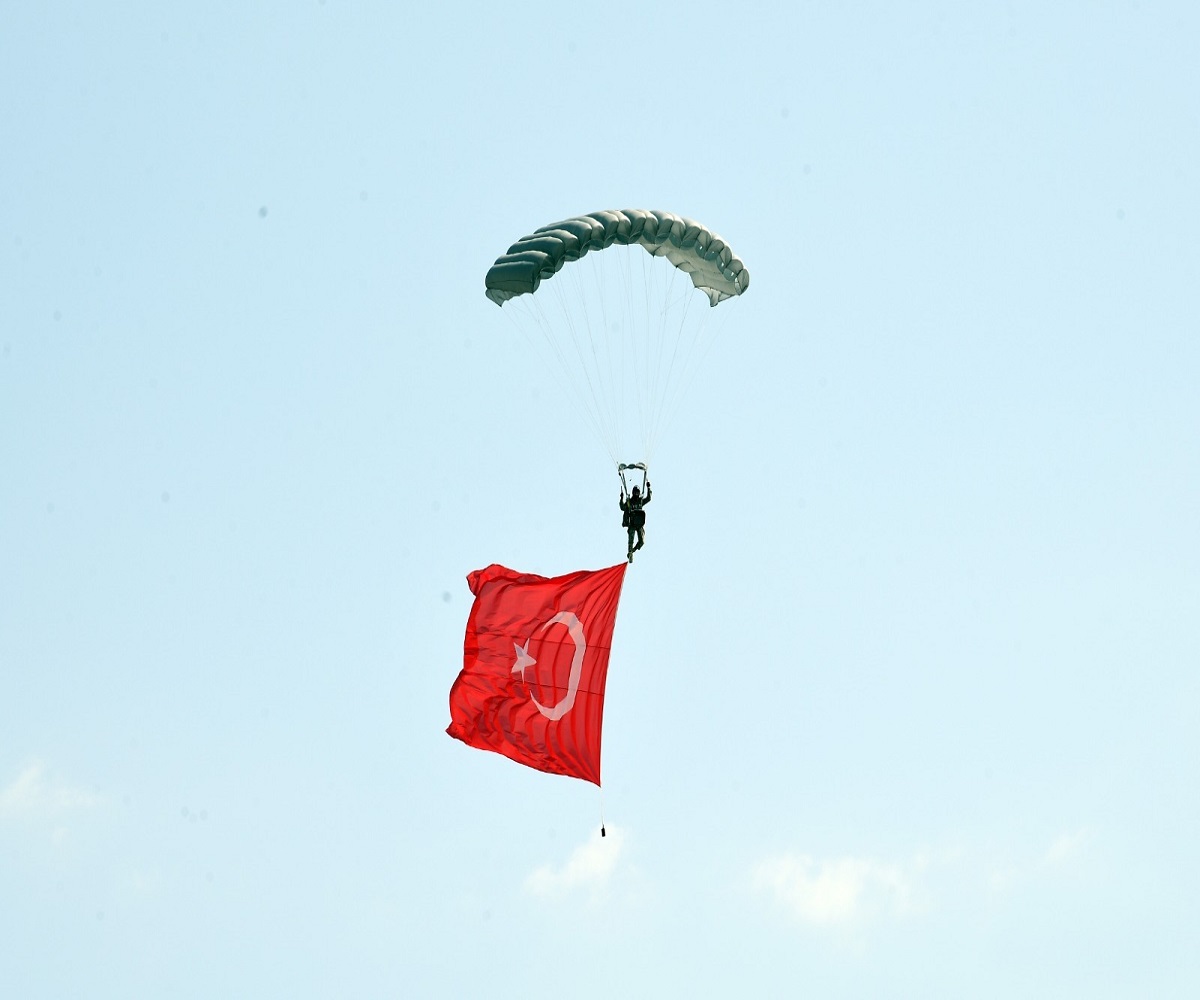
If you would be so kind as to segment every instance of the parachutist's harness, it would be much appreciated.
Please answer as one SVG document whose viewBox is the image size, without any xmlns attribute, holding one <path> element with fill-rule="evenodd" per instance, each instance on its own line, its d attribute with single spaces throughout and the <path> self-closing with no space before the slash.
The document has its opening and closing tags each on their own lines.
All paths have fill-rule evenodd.
<svg viewBox="0 0 1200 1000">
<path fill-rule="evenodd" d="M 618 470 L 621 481 L 622 491 L 622 500 L 627 499 L 629 492 L 625 476 L 626 470 L 640 470 L 642 474 L 641 494 L 644 496 L 647 486 L 647 475 L 648 475 L 646 463 L 634 463 L 628 464 L 622 463 L 618 465 Z"/>
<path fill-rule="evenodd" d="M 642 507 L 647 499 L 648 486 L 647 479 L 648 471 L 645 463 L 633 463 L 629 464 L 621 463 L 618 468 L 622 486 L 621 490 L 622 527 L 642 528 L 646 519 Z M 625 476 L 626 470 L 640 470 L 642 474 L 642 482 L 638 497 L 634 499 Z"/>
<path fill-rule="evenodd" d="M 622 484 L 621 491 L 622 526 L 628 529 L 629 537 L 628 559 L 632 561 L 633 552 L 641 548 L 644 543 L 645 512 L 642 508 L 650 499 L 650 490 L 646 463 L 622 464 L 617 467 Z M 626 470 L 640 470 L 642 474 L 642 486 L 636 495 L 630 491 L 625 475 Z M 634 546 L 635 533 L 638 543 Z"/>
</svg>

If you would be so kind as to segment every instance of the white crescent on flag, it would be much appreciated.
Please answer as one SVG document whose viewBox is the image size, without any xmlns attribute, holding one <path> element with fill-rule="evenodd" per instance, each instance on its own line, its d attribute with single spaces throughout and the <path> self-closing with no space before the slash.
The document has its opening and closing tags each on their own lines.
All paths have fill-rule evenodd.
<svg viewBox="0 0 1200 1000">
<path fill-rule="evenodd" d="M 567 694 L 556 704 L 549 707 L 542 705 L 531 693 L 530 697 L 540 713 L 551 721 L 557 721 L 573 708 L 581 676 L 583 662 L 587 646 L 582 624 L 578 617 L 572 612 L 560 612 L 540 627 L 539 632 L 544 631 L 554 624 L 561 624 L 566 626 L 575 646 L 569 677 Z M 528 650 L 531 640 L 527 640 L 524 646 L 514 643 L 517 659 L 511 673 L 521 672 L 523 681 L 525 668 L 538 662 L 529 654 Z"/>
</svg>

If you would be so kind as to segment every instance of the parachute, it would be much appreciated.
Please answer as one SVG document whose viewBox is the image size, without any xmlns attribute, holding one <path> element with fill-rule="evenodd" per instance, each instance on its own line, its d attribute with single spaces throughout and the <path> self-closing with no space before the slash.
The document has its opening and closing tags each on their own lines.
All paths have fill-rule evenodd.
<svg viewBox="0 0 1200 1000">
<path fill-rule="evenodd" d="M 739 295 L 748 287 L 749 273 L 725 242 L 698 222 L 668 213 L 644 210 L 600 211 L 543 227 L 520 240 L 495 262 L 485 278 L 486 295 L 499 305 L 517 295 L 536 292 L 541 280 L 551 278 L 566 262 L 577 261 L 588 252 L 607 248 L 613 244 L 642 246 L 650 255 L 665 256 L 674 266 L 691 275 L 694 286 L 707 294 L 713 306 L 734 295 Z"/>
<path fill-rule="evenodd" d="M 643 210 L 597 211 L 544 226 L 515 242 L 488 270 L 485 281 L 486 296 L 505 311 L 554 372 L 616 465 L 638 449 L 641 464 L 648 462 L 663 428 L 669 423 L 715 334 L 706 309 L 743 294 L 749 283 L 748 271 L 726 242 L 701 223 L 667 212 Z"/>
</svg>

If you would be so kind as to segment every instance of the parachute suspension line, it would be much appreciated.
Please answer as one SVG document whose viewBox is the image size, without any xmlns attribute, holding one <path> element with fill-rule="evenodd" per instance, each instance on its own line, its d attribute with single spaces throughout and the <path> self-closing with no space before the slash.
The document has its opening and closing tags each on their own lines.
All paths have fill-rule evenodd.
<svg viewBox="0 0 1200 1000">
<path fill-rule="evenodd" d="M 656 398 L 656 411 L 650 423 L 652 446 L 656 447 L 659 436 L 665 425 L 668 401 L 678 392 L 679 374 L 692 342 L 686 338 L 696 324 L 688 319 L 701 294 L 692 283 L 688 273 L 673 269 L 668 275 L 669 287 L 664 290 L 663 299 L 665 304 L 658 360 L 661 389 Z"/>
<path fill-rule="evenodd" d="M 728 320 L 728 313 L 724 310 L 715 322 L 712 319 L 712 307 L 706 307 L 703 315 L 704 319 L 698 326 L 691 343 L 684 351 L 684 362 L 680 376 L 668 398 L 663 401 L 663 427 L 667 426 L 674 417 L 682 401 L 688 394 L 697 375 L 704 366 L 704 361 Z"/>
<path fill-rule="evenodd" d="M 603 263 L 597 265 L 597 279 L 606 283 L 606 290 L 611 295 L 620 293 L 620 298 L 611 304 L 613 313 L 605 316 L 610 324 L 607 342 L 617 375 L 614 381 L 612 397 L 616 409 L 620 447 L 627 447 L 629 430 L 641 427 L 644 421 L 645 391 L 635 364 L 639 331 L 635 310 L 637 285 L 632 276 L 631 254 L 640 253 L 637 247 L 613 246 L 602 254 Z"/>
<path fill-rule="evenodd" d="M 662 311 L 663 293 L 661 289 L 664 266 L 661 262 L 656 261 L 654 255 L 647 254 L 643 261 L 644 320 L 642 328 L 640 364 L 638 370 L 641 380 L 645 411 L 641 421 L 641 435 L 644 458 L 648 461 L 652 447 L 650 431 L 652 403 L 660 389 L 656 371 L 651 359 L 656 355 L 655 347 L 662 337 Z"/>
<path fill-rule="evenodd" d="M 605 392 L 601 377 L 602 372 L 596 358 L 596 348 L 597 338 L 592 326 L 592 308 L 578 272 L 573 268 L 563 270 L 555 278 L 569 277 L 573 282 L 575 300 L 584 302 L 585 306 L 580 312 L 587 337 L 586 346 L 574 321 L 575 311 L 572 307 L 567 286 L 561 281 L 554 281 L 550 283 L 561 311 L 563 324 L 570 334 L 579 368 L 583 373 L 596 416 L 596 426 L 599 437 L 611 460 L 616 461 L 617 444 L 613 436 L 613 417 L 610 400 Z"/>
<path fill-rule="evenodd" d="M 697 323 L 689 323 L 689 313 L 695 306 L 694 300 L 699 293 L 684 270 L 658 268 L 661 291 L 653 293 L 659 311 L 652 325 L 654 335 L 648 339 L 646 363 L 647 377 L 654 387 L 650 398 L 653 404 L 643 426 L 643 446 L 648 460 L 652 457 L 672 408 L 667 402 L 679 396 L 679 378 L 695 340 L 687 334 Z"/>
<path fill-rule="evenodd" d="M 663 357 L 669 329 L 672 324 L 671 318 L 673 307 L 674 279 L 678 271 L 670 274 L 663 274 L 663 289 L 656 299 L 659 305 L 656 327 L 656 334 L 653 345 L 654 353 L 653 357 L 649 362 L 655 388 L 654 399 L 661 402 L 669 380 L 664 374 Z M 655 440 L 655 414 L 648 418 L 646 425 L 646 450 L 651 450 Z"/>
<path fill-rule="evenodd" d="M 598 425 L 602 431 L 604 423 L 603 404 L 586 361 L 586 356 L 580 347 L 580 333 L 576 323 L 576 312 L 571 309 L 561 282 L 548 286 L 551 293 L 547 298 L 547 302 L 557 304 L 558 310 L 555 316 L 555 326 L 560 328 L 565 334 L 569 334 L 569 341 L 575 360 L 572 370 L 581 373 L 582 381 L 579 385 L 579 389 L 587 388 L 589 397 L 596 414 Z M 584 311 L 580 314 L 585 323 L 588 315 Z M 560 334 L 561 342 L 565 344 L 567 339 Z"/>
<path fill-rule="evenodd" d="M 554 382 L 571 397 L 571 406 L 581 412 L 611 459 L 650 458 L 697 373 L 700 359 L 712 349 L 713 328 L 724 323 L 711 320 L 711 302 L 742 294 L 749 277 L 726 245 L 716 257 L 708 258 L 714 236 L 698 223 L 669 213 L 626 210 L 593 213 L 539 229 L 513 246 L 494 263 L 486 278 L 487 296 L 521 321 L 517 326 L 544 360 L 555 359 L 548 368 Z M 679 242 L 679 227 L 698 233 L 694 246 Z M 710 299 L 708 310 L 693 300 L 697 295 Z M 629 254 L 638 255 L 642 286 L 637 288 L 639 271 Z M 640 440 L 641 456 L 628 453 Z M 624 301 L 609 298 L 624 293 Z"/>
<path fill-rule="evenodd" d="M 564 377 L 566 386 L 582 390 L 588 386 L 580 384 L 580 379 L 564 354 L 561 337 L 555 336 L 555 323 L 547 314 L 542 302 L 537 296 L 527 295 L 510 300 L 502 310 L 536 354 L 540 355 L 547 370 L 554 371 L 555 365 L 550 363 L 547 354 L 555 360 L 558 369 Z M 609 453 L 612 460 L 616 461 L 615 450 L 605 438 L 600 413 L 600 407 L 593 391 L 590 400 L 582 391 L 564 393 Z M 532 328 L 539 330 L 547 352 L 533 335 Z M 570 310 L 564 309 L 565 323 L 570 326 Z M 511 311 L 515 305 L 516 312 Z"/>
<path fill-rule="evenodd" d="M 623 407 L 634 407 L 637 412 L 637 428 L 642 428 L 645 403 L 644 387 L 638 373 L 636 362 L 639 336 L 642 325 L 638 320 L 641 307 L 637 293 L 641 292 L 644 299 L 646 289 L 644 273 L 640 282 L 636 281 L 633 274 L 633 265 L 638 248 L 630 247 L 619 255 L 621 259 L 621 272 L 624 283 L 624 327 L 621 333 L 622 371 L 632 373 L 631 398 L 623 401 Z M 643 263 L 647 256 L 644 252 L 639 255 Z M 623 378 L 622 386 L 631 381 Z"/>
<path fill-rule="evenodd" d="M 677 341 L 677 353 L 672 359 L 672 369 L 667 386 L 660 399 L 659 412 L 655 422 L 655 436 L 672 423 L 683 400 L 687 395 L 708 354 L 728 319 L 728 309 L 722 312 L 718 319 L 714 320 L 711 306 L 696 297 L 699 293 L 688 279 L 679 283 L 685 287 L 683 303 L 685 310 L 679 326 Z M 687 319 L 687 311 L 691 309 L 693 316 L 698 308 L 701 313 L 693 319 Z"/>
<path fill-rule="evenodd" d="M 623 368 L 619 365 L 618 349 L 614 344 L 614 327 L 619 331 L 623 320 L 619 304 L 612 302 L 612 295 L 616 292 L 618 278 L 609 273 L 615 268 L 620 275 L 619 262 L 620 254 L 613 255 L 609 252 L 604 255 L 592 255 L 592 260 L 581 262 L 590 265 L 592 282 L 597 301 L 595 312 L 599 315 L 602 326 L 594 345 L 597 356 L 597 368 L 604 385 L 604 398 L 608 408 L 608 425 L 610 432 L 610 458 L 621 448 L 628 416 L 623 390 L 624 383 Z M 583 269 L 578 269 L 578 274 L 583 275 Z M 599 364 L 602 356 L 605 365 Z"/>
<path fill-rule="evenodd" d="M 678 384 L 675 378 L 676 366 L 685 364 L 688 345 L 683 346 L 684 357 L 681 359 L 681 348 L 686 330 L 689 310 L 699 293 L 694 287 L 682 291 L 683 308 L 677 322 L 671 323 L 674 327 L 674 340 L 666 372 L 661 381 L 662 391 L 657 395 L 658 407 L 650 423 L 650 441 L 655 444 L 668 412 L 667 407 L 678 394 Z M 668 304 L 664 306 L 663 321 L 663 335 L 661 339 L 659 363 L 661 372 L 662 358 L 669 332 L 666 325 L 671 321 L 670 309 L 677 303 L 674 296 L 681 282 L 675 281 L 664 297 Z M 684 284 L 691 285 L 690 280 L 684 280 Z M 676 275 L 684 273 L 676 271 Z"/>
<path fill-rule="evenodd" d="M 629 286 L 627 267 L 621 266 L 626 262 L 621 259 L 624 255 L 618 254 L 615 261 L 625 295 L 615 303 L 615 314 L 611 321 L 616 327 L 619 334 L 614 343 L 613 330 L 610 325 L 608 338 L 606 339 L 613 403 L 622 425 L 622 431 L 618 436 L 618 442 L 625 440 L 624 425 L 627 415 L 627 403 L 624 390 L 625 380 L 622 376 L 624 371 L 624 346 L 628 325 L 627 306 Z"/>
<path fill-rule="evenodd" d="M 706 294 L 693 283 L 692 274 L 638 245 L 614 245 L 567 263 L 543 281 L 538 293 L 517 295 L 505 302 L 502 309 L 547 366 L 545 370 L 571 400 L 612 461 L 652 461 L 663 432 L 672 424 L 727 316 L 714 318 Z"/>
<path fill-rule="evenodd" d="M 605 393 L 610 410 L 610 428 L 613 454 L 621 450 L 629 417 L 625 389 L 623 355 L 624 319 L 622 303 L 613 297 L 619 293 L 622 281 L 619 254 L 614 255 L 596 255 L 592 275 L 592 279 L 604 327 L 600 332 L 598 346 L 606 364 L 607 377 Z"/>
<path fill-rule="evenodd" d="M 646 434 L 645 429 L 652 398 L 653 387 L 641 353 L 646 350 L 652 331 L 650 320 L 652 312 L 651 304 L 653 296 L 652 289 L 656 268 L 652 255 L 644 252 L 638 258 L 641 268 L 641 279 L 638 285 L 641 301 L 637 302 L 633 293 L 629 294 L 631 352 L 633 359 L 629 367 L 633 373 L 637 394 L 638 426 L 643 452 L 641 457 L 645 459 Z M 640 316 L 634 317 L 634 309 L 639 308 Z M 632 287 L 632 262 L 630 261 L 630 279 Z"/>
<path fill-rule="evenodd" d="M 604 420 L 602 400 L 598 396 L 586 368 L 570 362 L 564 350 L 565 339 L 558 331 L 564 329 L 568 332 L 577 357 L 579 357 L 578 335 L 569 305 L 562 300 L 560 287 L 557 295 L 559 314 L 551 319 L 546 317 L 540 300 L 533 298 L 542 321 L 543 334 L 558 358 L 560 368 L 568 382 L 573 385 L 575 391 L 569 394 L 574 404 L 587 415 L 594 432 L 605 447 L 609 447 L 604 435 Z M 549 307 L 556 300 L 547 298 L 544 303 Z"/>
<path fill-rule="evenodd" d="M 595 310 L 589 307 L 584 310 L 585 317 L 589 317 L 588 323 L 591 351 L 602 395 L 608 409 L 608 425 L 610 429 L 610 458 L 619 446 L 623 416 L 616 388 L 617 382 L 612 372 L 611 321 L 609 314 L 609 292 L 604 274 L 603 261 L 597 258 L 590 263 L 597 266 L 591 266 L 592 284 L 597 302 Z M 590 320 L 594 311 L 598 314 L 600 325 L 599 336 L 593 331 Z M 578 284 L 582 285 L 583 270 L 579 268 L 576 272 Z M 604 356 L 604 365 L 600 360 L 601 352 Z"/>
</svg>

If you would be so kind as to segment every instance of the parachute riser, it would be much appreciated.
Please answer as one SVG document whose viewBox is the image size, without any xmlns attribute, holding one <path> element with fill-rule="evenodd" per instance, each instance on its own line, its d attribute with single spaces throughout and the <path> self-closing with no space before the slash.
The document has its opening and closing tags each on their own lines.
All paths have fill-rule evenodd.
<svg viewBox="0 0 1200 1000">
<path fill-rule="evenodd" d="M 647 486 L 648 472 L 647 463 L 641 462 L 636 463 L 620 463 L 618 466 L 618 471 L 621 481 L 622 499 L 629 497 L 629 490 L 625 474 L 627 470 L 639 470 L 642 475 L 642 480 L 640 491 L 644 496 Z"/>
</svg>

